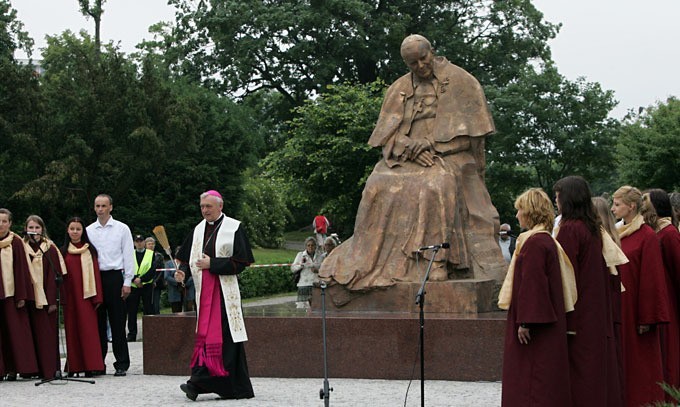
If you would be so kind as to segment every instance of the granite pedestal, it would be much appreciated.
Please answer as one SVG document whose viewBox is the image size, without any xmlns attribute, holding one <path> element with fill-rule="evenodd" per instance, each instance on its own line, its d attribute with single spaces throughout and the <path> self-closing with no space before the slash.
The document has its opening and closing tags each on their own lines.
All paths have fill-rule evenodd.
<svg viewBox="0 0 680 407">
<path fill-rule="evenodd" d="M 328 377 L 344 378 L 395 379 L 419 379 L 419 313 L 333 312 L 327 314 Z M 431 380 L 484 381 L 496 381 L 501 379 L 505 313 L 491 312 L 474 314 L 428 313 L 425 318 L 425 378 Z M 300 310 L 301 314 L 289 316 L 246 316 L 245 321 L 249 338 L 246 349 L 250 372 L 253 377 L 323 378 L 322 318 L 319 312 Z M 144 374 L 153 374 L 189 376 L 189 364 L 193 346 L 195 315 L 189 314 L 143 316 L 144 346 Z"/>
<path fill-rule="evenodd" d="M 426 295 L 424 312 L 431 313 L 475 314 L 496 311 L 495 302 L 497 295 L 498 284 L 493 280 L 464 279 L 435 282 L 429 281 L 426 286 Z M 331 286 L 327 289 L 326 312 L 388 312 L 411 313 L 419 312 L 419 306 L 415 302 L 416 296 L 421 287 L 421 283 L 412 283 L 402 282 L 383 289 L 376 289 L 362 293 L 350 292 L 338 285 Z M 320 295 L 322 291 L 318 288 L 313 289 L 312 308 L 320 313 L 321 305 Z M 337 304 L 350 299 L 346 304 Z"/>
</svg>

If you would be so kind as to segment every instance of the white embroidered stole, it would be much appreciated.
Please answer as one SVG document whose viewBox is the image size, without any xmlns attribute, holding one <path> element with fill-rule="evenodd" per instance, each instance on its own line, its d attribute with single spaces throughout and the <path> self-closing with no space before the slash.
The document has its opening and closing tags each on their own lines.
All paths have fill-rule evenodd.
<svg viewBox="0 0 680 407">
<path fill-rule="evenodd" d="M 248 341 L 241 305 L 240 292 L 236 275 L 219 275 L 220 282 L 232 339 L 235 343 Z M 196 227 L 193 234 L 193 239 L 189 263 L 191 268 L 196 294 L 197 322 L 198 324 L 198 313 L 200 309 L 200 298 L 202 279 L 202 270 L 196 267 L 196 262 L 201 256 L 203 252 L 205 228 L 207 223 L 204 219 Z M 223 219 L 218 230 L 212 238 L 215 240 L 215 257 L 231 257 L 233 253 L 233 246 L 235 233 L 241 222 L 223 215 Z"/>
</svg>

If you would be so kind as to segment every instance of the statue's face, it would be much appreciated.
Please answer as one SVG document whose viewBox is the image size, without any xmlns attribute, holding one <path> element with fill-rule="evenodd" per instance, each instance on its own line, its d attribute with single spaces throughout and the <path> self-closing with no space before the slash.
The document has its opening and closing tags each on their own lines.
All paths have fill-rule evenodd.
<svg viewBox="0 0 680 407">
<path fill-rule="evenodd" d="M 422 79 L 429 79 L 432 75 L 433 71 L 432 66 L 432 62 L 434 55 L 431 49 L 427 44 L 420 41 L 414 41 L 405 45 L 402 49 L 402 56 L 404 61 L 412 73 Z"/>
</svg>

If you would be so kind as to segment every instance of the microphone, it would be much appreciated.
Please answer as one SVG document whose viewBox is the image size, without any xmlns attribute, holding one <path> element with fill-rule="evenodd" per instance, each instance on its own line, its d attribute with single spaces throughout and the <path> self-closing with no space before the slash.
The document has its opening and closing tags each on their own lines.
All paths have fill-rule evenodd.
<svg viewBox="0 0 680 407">
<path fill-rule="evenodd" d="M 32 237 L 39 236 L 44 236 L 40 233 L 31 231 L 27 231 L 26 234 L 27 235 Z"/>
<path fill-rule="evenodd" d="M 437 245 L 425 246 L 418 249 L 418 251 L 430 250 L 434 249 L 438 250 L 439 249 L 446 249 L 450 248 L 450 243 L 446 242 L 442 243 Z"/>
</svg>

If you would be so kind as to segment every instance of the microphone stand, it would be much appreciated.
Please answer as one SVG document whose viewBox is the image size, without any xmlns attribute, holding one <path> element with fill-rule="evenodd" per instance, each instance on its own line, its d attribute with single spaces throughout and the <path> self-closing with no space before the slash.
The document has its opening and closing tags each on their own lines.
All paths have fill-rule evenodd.
<svg viewBox="0 0 680 407">
<path fill-rule="evenodd" d="M 432 265 L 438 251 L 441 247 L 435 246 L 432 247 L 433 253 L 428 265 L 427 269 L 420 288 L 416 296 L 416 302 L 419 306 L 420 338 L 420 366 L 421 388 L 421 407 L 425 407 L 425 385 L 424 350 L 424 316 L 425 290 L 425 286 L 428 280 Z"/>
<path fill-rule="evenodd" d="M 60 288 L 63 281 L 62 273 L 58 272 L 53 263 L 52 260 L 42 248 L 40 244 L 41 242 L 36 240 L 35 237 L 30 237 L 31 240 L 38 242 L 38 248 L 42 254 L 43 258 L 47 258 L 50 267 L 54 275 L 57 291 L 57 317 L 56 322 L 57 344 L 57 348 L 58 354 L 61 347 L 60 323 L 61 317 L 61 292 Z M 35 383 L 36 386 L 54 381 L 67 381 L 82 382 L 91 384 L 95 384 L 95 380 L 64 377 L 61 368 L 61 360 L 59 357 L 59 363 L 58 368 L 53 378 L 44 378 Z"/>
<path fill-rule="evenodd" d="M 334 389 L 329 387 L 328 375 L 327 356 L 326 333 L 326 317 L 325 294 L 325 290 L 327 286 L 326 281 L 321 281 L 320 284 L 321 291 L 322 309 L 322 321 L 323 351 L 324 373 L 324 377 L 323 388 L 319 391 L 320 398 L 324 400 L 324 406 L 329 407 L 329 403 L 330 393 Z"/>
</svg>

